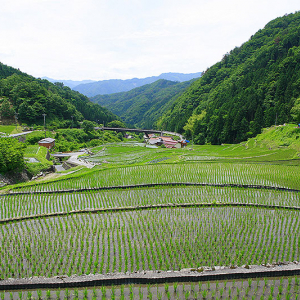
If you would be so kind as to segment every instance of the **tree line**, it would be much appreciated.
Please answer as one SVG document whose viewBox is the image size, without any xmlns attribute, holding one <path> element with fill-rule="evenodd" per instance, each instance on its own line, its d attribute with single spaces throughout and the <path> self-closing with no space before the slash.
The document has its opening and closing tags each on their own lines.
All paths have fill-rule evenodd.
<svg viewBox="0 0 300 300">
<path fill-rule="evenodd" d="M 0 111 L 2 118 L 12 118 L 15 114 L 22 123 L 31 124 L 43 124 L 43 114 L 47 114 L 47 121 L 58 127 L 69 127 L 72 121 L 75 125 L 85 119 L 97 122 L 110 122 L 119 118 L 111 112 L 97 104 L 91 102 L 86 96 L 74 91 L 60 83 L 53 84 L 46 80 L 37 79 L 24 73 L 0 63 L 0 102 L 1 106 Z"/>
<path fill-rule="evenodd" d="M 198 144 L 209 143 L 215 144 L 228 143 L 237 143 L 260 133 L 263 127 L 290 122 L 300 122 L 300 12 L 275 19 L 268 23 L 264 29 L 260 30 L 245 43 L 241 47 L 237 47 L 225 55 L 222 60 L 205 71 L 201 78 L 192 84 L 176 101 L 168 111 L 156 123 L 156 128 L 184 133 Z"/>
</svg>

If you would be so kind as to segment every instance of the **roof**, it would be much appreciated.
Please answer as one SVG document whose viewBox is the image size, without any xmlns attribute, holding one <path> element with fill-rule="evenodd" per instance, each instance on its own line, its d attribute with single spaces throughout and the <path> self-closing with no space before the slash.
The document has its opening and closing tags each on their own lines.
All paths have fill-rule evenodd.
<svg viewBox="0 0 300 300">
<path fill-rule="evenodd" d="M 169 140 L 173 141 L 173 138 L 169 136 L 161 136 L 160 138 L 165 141 L 169 141 Z"/>
<path fill-rule="evenodd" d="M 55 139 L 51 138 L 46 138 L 41 140 L 37 143 L 51 143 L 55 141 Z"/>
<path fill-rule="evenodd" d="M 165 147 L 168 148 L 174 148 L 174 146 L 179 142 L 172 140 L 165 140 L 164 143 Z"/>
<path fill-rule="evenodd" d="M 175 145 L 179 142 L 172 140 L 165 140 L 164 143 L 166 145 Z"/>
<path fill-rule="evenodd" d="M 148 142 L 153 145 L 154 144 L 161 142 L 163 141 L 159 138 L 150 138 Z"/>
</svg>

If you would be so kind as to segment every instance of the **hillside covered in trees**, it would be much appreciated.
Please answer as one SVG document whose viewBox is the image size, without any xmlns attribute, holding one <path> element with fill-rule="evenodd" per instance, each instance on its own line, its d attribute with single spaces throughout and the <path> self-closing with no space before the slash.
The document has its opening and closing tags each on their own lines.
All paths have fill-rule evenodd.
<svg viewBox="0 0 300 300">
<path fill-rule="evenodd" d="M 205 142 L 214 144 L 229 143 L 236 143 L 260 133 L 262 128 L 293 121 L 300 122 L 300 11 L 276 19 L 268 23 L 265 27 L 250 38 L 247 42 L 224 55 L 223 59 L 208 69 L 199 80 L 195 81 L 173 104 L 171 108 L 160 118 L 156 125 L 159 128 L 184 133 L 189 137 L 193 137 L 195 142 L 201 144 Z"/>
<path fill-rule="evenodd" d="M 180 83 L 162 79 L 152 83 L 139 87 L 127 92 L 124 92 L 107 95 L 98 95 L 91 98 L 91 101 L 95 102 L 105 107 L 123 119 L 126 123 L 139 128 L 146 128 L 148 129 L 153 127 L 154 123 L 163 113 L 167 111 L 174 102 L 194 80 L 187 81 Z"/>
<path fill-rule="evenodd" d="M 50 126 L 52 124 L 58 127 L 65 127 L 71 124 L 73 118 L 74 124 L 85 119 L 100 122 L 109 122 L 118 119 L 114 114 L 97 104 L 91 102 L 86 96 L 74 91 L 60 83 L 53 84 L 46 80 L 37 79 L 18 70 L 0 63 L 0 106 L 1 119 L 9 118 L 13 118 L 17 112 L 18 120 L 29 125 L 34 124 L 42 124 L 43 120 L 43 113 L 47 113 L 47 122 Z"/>
</svg>

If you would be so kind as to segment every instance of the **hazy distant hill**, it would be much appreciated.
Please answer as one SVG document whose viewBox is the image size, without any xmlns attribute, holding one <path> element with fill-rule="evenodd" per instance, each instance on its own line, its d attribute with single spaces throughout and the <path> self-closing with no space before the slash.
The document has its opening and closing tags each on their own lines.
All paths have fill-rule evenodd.
<svg viewBox="0 0 300 300">
<path fill-rule="evenodd" d="M 96 81 L 90 80 L 75 81 L 71 80 L 60 80 L 54 79 L 47 77 L 42 77 L 42 79 L 45 79 L 53 83 L 57 82 L 61 82 L 62 83 L 66 86 L 70 87 L 71 89 L 78 85 L 83 84 L 95 82 Z"/>
<path fill-rule="evenodd" d="M 130 79 L 126 80 L 116 79 L 106 80 L 88 83 L 79 85 L 73 88 L 73 90 L 77 91 L 89 97 L 92 97 L 96 95 L 100 95 L 109 94 L 128 91 L 141 86 L 152 83 L 160 79 L 163 79 L 172 81 L 181 82 L 188 81 L 195 78 L 199 78 L 201 76 L 201 72 L 196 73 L 187 74 L 177 73 L 164 73 L 158 76 L 154 76 L 141 79 L 137 78 Z"/>
<path fill-rule="evenodd" d="M 100 95 L 90 98 L 93 101 L 105 107 L 120 117 L 128 124 L 141 128 L 152 128 L 155 122 L 161 115 L 169 109 L 176 100 L 192 83 L 196 79 L 183 82 L 177 82 L 161 79 L 156 82 L 139 87 L 126 92 L 117 93 L 108 95 Z"/>
</svg>

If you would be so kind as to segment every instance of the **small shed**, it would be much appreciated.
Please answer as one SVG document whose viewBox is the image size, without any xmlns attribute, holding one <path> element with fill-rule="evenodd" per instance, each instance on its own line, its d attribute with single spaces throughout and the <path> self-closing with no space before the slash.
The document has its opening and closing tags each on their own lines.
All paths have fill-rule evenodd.
<svg viewBox="0 0 300 300">
<path fill-rule="evenodd" d="M 46 138 L 41 140 L 37 143 L 41 146 L 45 147 L 49 149 L 53 149 L 51 148 L 55 147 L 55 139 L 51 138 Z"/>
<path fill-rule="evenodd" d="M 181 148 L 183 148 L 187 146 L 187 142 L 189 141 L 185 140 L 179 140 L 178 142 L 179 144 L 180 142 Z"/>
</svg>

